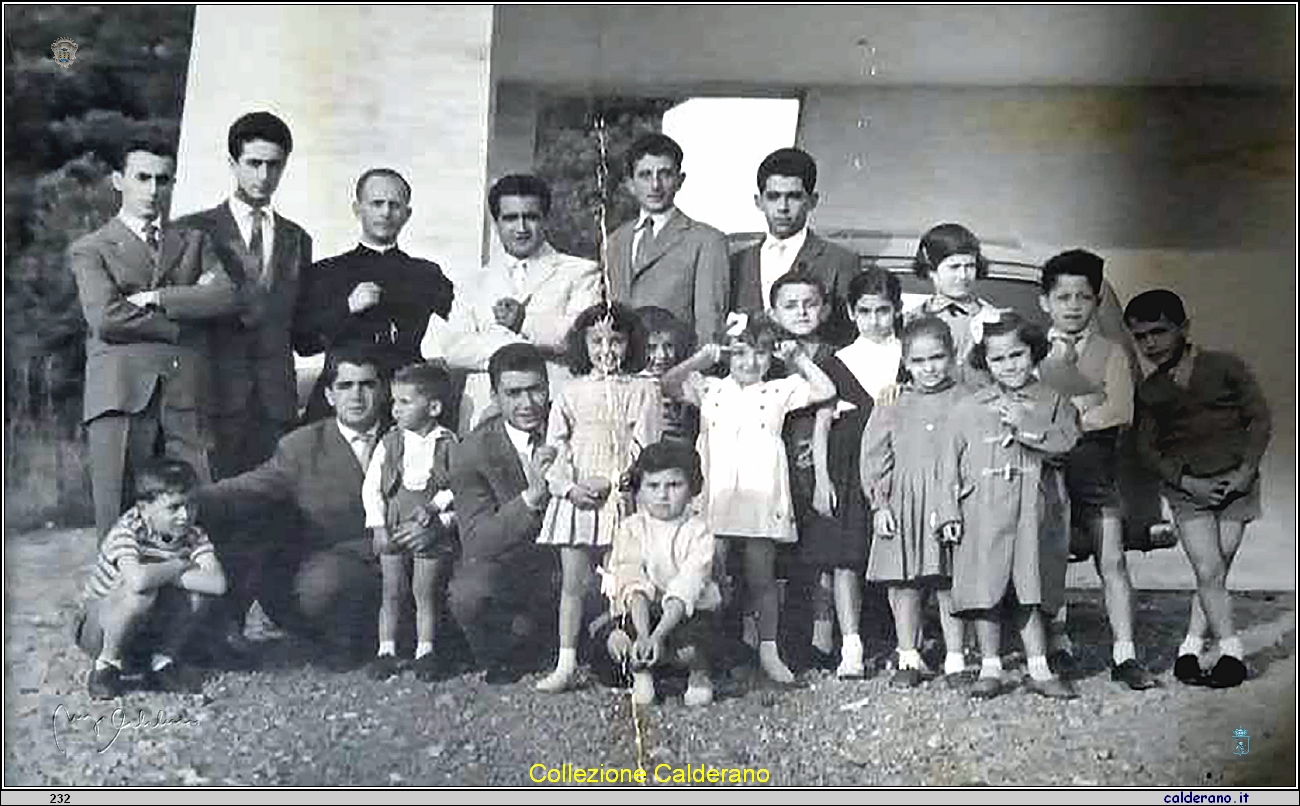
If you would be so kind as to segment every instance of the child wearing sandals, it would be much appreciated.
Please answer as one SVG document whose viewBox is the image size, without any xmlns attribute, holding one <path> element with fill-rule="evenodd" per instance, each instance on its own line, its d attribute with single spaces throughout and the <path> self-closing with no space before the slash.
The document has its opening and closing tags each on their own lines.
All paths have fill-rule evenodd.
<svg viewBox="0 0 1300 806">
<path fill-rule="evenodd" d="M 929 589 L 936 593 L 946 649 L 944 672 L 949 685 L 959 683 L 965 670 L 962 622 L 953 615 L 952 589 L 952 550 L 957 531 L 954 523 L 941 523 L 938 512 L 944 496 L 942 467 L 948 417 L 964 392 L 954 378 L 956 347 L 948 325 L 935 316 L 925 316 L 908 322 L 901 335 L 903 361 L 912 381 L 902 389 L 895 404 L 876 408 L 860 441 L 861 484 L 873 512 L 874 534 L 867 566 L 867 580 L 886 584 L 898 641 L 898 663 L 892 686 L 914 688 L 928 674 L 916 644 L 920 634 L 922 598 Z"/>
<path fill-rule="evenodd" d="M 691 512 L 688 504 L 704 485 L 700 459 L 694 448 L 678 441 L 665 440 L 644 448 L 630 472 L 630 483 L 637 502 L 637 513 L 620 522 L 601 585 L 611 604 L 611 612 L 619 624 L 609 635 L 606 646 L 614 663 L 633 669 L 633 702 L 648 706 L 655 698 L 653 667 L 685 660 L 690 670 L 684 701 L 687 706 L 701 706 L 712 702 L 709 656 L 713 611 L 721 604 L 721 594 L 712 577 L 714 537 L 703 517 Z"/>
<path fill-rule="evenodd" d="M 1062 472 L 1043 461 L 1050 457 L 1060 457 L 1072 449 L 1079 439 L 1078 413 L 1070 402 L 1037 381 L 1034 370 L 1050 350 L 1044 330 L 1012 313 L 992 310 L 974 320 L 971 366 L 992 376 L 993 383 L 969 394 L 954 407 L 949 420 L 949 435 L 942 464 L 944 498 L 935 516 L 947 540 L 960 540 L 953 554 L 953 611 L 975 623 L 983 659 L 980 677 L 970 693 L 974 698 L 992 698 L 1003 692 L 1000 607 L 1009 591 L 1015 594 L 1014 617 L 1024 644 L 1032 691 L 1049 698 L 1070 699 L 1078 696 L 1070 685 L 1053 674 L 1047 663 L 1042 605 L 1064 592 L 1043 590 L 1039 561 L 1042 513 L 1065 499 Z"/>
</svg>

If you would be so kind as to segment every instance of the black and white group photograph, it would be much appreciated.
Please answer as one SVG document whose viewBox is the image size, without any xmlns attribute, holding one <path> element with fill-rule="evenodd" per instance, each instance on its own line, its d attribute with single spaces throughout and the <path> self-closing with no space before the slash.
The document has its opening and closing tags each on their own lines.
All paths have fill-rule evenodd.
<svg viewBox="0 0 1300 806">
<path fill-rule="evenodd" d="M 263 791 L 298 802 L 341 787 L 391 800 L 421 790 L 541 790 L 556 801 L 590 788 L 836 789 L 922 802 L 1129 799 L 1168 803 L 1296 803 L 1296 5 L 1140 5 L 43 5 L 5 4 L 4 786 L 7 801 L 63 804 Z"/>
</svg>

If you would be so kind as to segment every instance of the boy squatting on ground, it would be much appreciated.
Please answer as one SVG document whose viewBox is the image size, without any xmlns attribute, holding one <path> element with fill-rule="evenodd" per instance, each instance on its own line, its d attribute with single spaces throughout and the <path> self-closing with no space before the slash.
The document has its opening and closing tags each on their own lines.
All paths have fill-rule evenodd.
<svg viewBox="0 0 1300 806">
<path fill-rule="evenodd" d="M 684 701 L 687 706 L 703 706 L 713 701 L 708 649 L 713 613 L 721 603 L 721 594 L 712 574 L 715 540 L 704 518 L 691 512 L 688 506 L 704 485 L 700 457 L 693 447 L 676 441 L 661 441 L 644 448 L 629 473 L 639 511 L 618 525 L 602 586 L 618 624 L 605 643 L 614 662 L 621 665 L 629 664 L 633 671 L 633 702 L 648 706 L 655 698 L 653 666 L 684 660 L 690 669 Z"/>
<path fill-rule="evenodd" d="M 121 675 L 127 658 L 150 656 L 145 686 L 159 691 L 186 691 L 186 679 L 174 661 L 197 618 L 208 605 L 226 592 L 226 579 L 206 532 L 192 523 L 188 494 L 198 482 L 197 474 L 187 463 L 172 459 L 157 459 L 135 469 L 135 504 L 118 518 L 100 545 L 97 561 L 85 585 L 85 610 L 74 635 L 79 646 L 96 659 L 88 679 L 88 692 L 94 699 L 112 699 L 123 691 Z"/>
<path fill-rule="evenodd" d="M 1199 589 L 1192 603 L 1189 627 L 1174 667 L 1175 677 L 1186 684 L 1233 688 L 1247 678 L 1243 648 L 1233 626 L 1231 598 L 1226 588 L 1226 578 L 1241 542 L 1246 524 L 1260 515 L 1259 465 L 1271 435 L 1271 412 L 1251 372 L 1237 356 L 1195 348 L 1187 339 L 1188 319 L 1181 299 L 1175 293 L 1162 289 L 1143 292 L 1128 303 L 1123 316 L 1142 354 L 1157 368 L 1138 386 L 1136 424 L 1139 457 L 1162 478 L 1164 495 L 1173 512 L 1182 545 L 1193 568 Z M 1220 656 L 1209 672 L 1202 671 L 1198 658 L 1209 630 L 1217 637 Z"/>
</svg>

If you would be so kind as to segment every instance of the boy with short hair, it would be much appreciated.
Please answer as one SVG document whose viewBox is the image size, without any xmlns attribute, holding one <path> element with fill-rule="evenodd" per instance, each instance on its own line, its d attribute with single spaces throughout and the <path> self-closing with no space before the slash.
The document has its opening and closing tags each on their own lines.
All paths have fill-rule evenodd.
<svg viewBox="0 0 1300 806">
<path fill-rule="evenodd" d="M 423 362 L 408 365 L 397 372 L 390 384 L 395 425 L 381 439 L 372 456 L 361 488 L 367 528 L 373 530 L 373 546 L 382 566 L 383 596 L 379 616 L 379 649 L 369 669 L 371 677 L 382 681 L 401 670 L 395 651 L 399 613 L 409 597 L 415 597 L 417 640 L 414 663 L 418 680 L 428 682 L 437 679 L 443 670 L 433 652 L 438 619 L 439 597 L 457 547 L 456 527 L 451 507 L 450 472 L 455 434 L 437 422 L 450 399 L 451 385 L 447 372 L 440 366 Z"/>
<path fill-rule="evenodd" d="M 1137 397 L 1137 449 L 1144 463 L 1160 475 L 1184 548 L 1197 578 L 1198 593 L 1192 604 L 1189 628 L 1174 667 L 1174 675 L 1185 684 L 1233 688 L 1247 677 L 1242 646 L 1233 626 L 1231 598 L 1226 588 L 1226 578 L 1248 522 L 1260 516 L 1259 465 L 1271 434 L 1271 413 L 1251 370 L 1235 355 L 1196 348 L 1187 339 L 1189 321 L 1180 297 L 1162 289 L 1143 292 L 1128 303 L 1123 316 L 1141 352 L 1156 368 L 1139 386 Z M 1201 670 L 1198 657 L 1209 629 L 1218 638 L 1219 658 L 1209 673 Z"/>
<path fill-rule="evenodd" d="M 148 653 L 152 657 L 145 685 L 160 691 L 185 691 L 189 686 L 174 660 L 202 609 L 226 591 L 226 579 L 207 534 L 192 522 L 188 495 L 199 480 L 193 468 L 182 460 L 160 459 L 140 465 L 135 472 L 135 504 L 123 513 L 101 542 L 98 558 L 85 586 L 85 610 L 76 628 L 76 643 L 96 659 L 87 682 L 91 698 L 108 700 L 122 693 L 121 675 L 126 657 Z"/>
<path fill-rule="evenodd" d="M 1103 259 L 1092 253 L 1077 249 L 1061 253 L 1047 261 L 1042 272 L 1040 306 L 1051 317 L 1051 351 L 1039 367 L 1042 381 L 1072 402 L 1080 414 L 1082 439 L 1066 457 L 1065 480 L 1071 505 L 1071 523 L 1082 524 L 1095 548 L 1094 563 L 1103 583 L 1104 598 L 1113 635 L 1112 679 L 1134 690 L 1148 689 L 1156 684 L 1137 659 L 1133 638 L 1133 592 L 1124 554 L 1120 491 L 1117 480 L 1119 436 L 1132 423 L 1133 399 L 1131 364 L 1123 346 L 1106 338 L 1098 330 L 1097 314 L 1103 280 Z M 1068 531 L 1043 531 L 1060 539 L 1045 541 L 1040 554 L 1045 591 L 1064 591 L 1068 554 Z M 1058 665 L 1066 659 L 1064 624 L 1060 622 Z M 1062 598 L 1060 612 L 1066 609 Z"/>
</svg>

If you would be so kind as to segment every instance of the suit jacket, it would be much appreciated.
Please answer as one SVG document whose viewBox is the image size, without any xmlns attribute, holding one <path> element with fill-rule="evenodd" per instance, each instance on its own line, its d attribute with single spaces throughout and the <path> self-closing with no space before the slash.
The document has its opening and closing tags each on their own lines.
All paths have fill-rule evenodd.
<svg viewBox="0 0 1300 806">
<path fill-rule="evenodd" d="M 365 537 L 365 517 L 361 494 L 364 471 L 351 447 L 344 439 L 334 418 L 326 418 L 298 428 L 281 439 L 273 456 L 260 466 L 244 473 L 201 488 L 193 495 L 204 524 L 235 524 L 247 519 L 254 511 L 290 505 L 299 517 L 305 542 L 300 548 L 311 550 L 324 550 L 341 543 L 354 542 Z M 221 530 L 210 527 L 208 531 L 219 534 Z"/>
<path fill-rule="evenodd" d="M 636 223 L 635 219 L 618 228 L 609 238 L 606 260 L 612 298 L 633 307 L 656 306 L 666 309 L 696 331 L 700 345 L 714 341 L 722 330 L 727 310 L 728 280 L 729 273 L 727 244 L 723 233 L 676 210 L 655 237 L 643 261 L 634 265 L 632 250 Z"/>
<path fill-rule="evenodd" d="M 523 465 L 505 430 L 504 422 L 500 416 L 494 416 L 481 424 L 466 437 L 455 453 L 450 486 L 455 499 L 461 539 L 462 562 L 491 560 L 504 561 L 513 554 L 532 547 L 540 530 L 543 512 L 529 509 L 521 495 L 528 485 Z"/>
<path fill-rule="evenodd" d="M 804 243 L 791 266 L 792 271 L 797 270 L 811 274 L 821 280 L 831 295 L 832 308 L 823 329 L 825 339 L 835 346 L 845 346 L 857 337 L 856 329 L 847 311 L 846 302 L 849 283 L 859 271 L 859 259 L 853 252 L 819 237 L 810 230 Z M 730 311 L 762 311 L 769 307 L 768 300 L 763 298 L 761 282 L 761 243 L 742 250 L 731 257 Z"/>
<path fill-rule="evenodd" d="M 86 421 L 108 412 L 135 413 L 144 410 L 161 382 L 163 406 L 179 409 L 194 409 L 202 402 L 206 383 L 207 323 L 236 309 L 235 288 L 203 232 L 171 225 L 163 227 L 157 261 L 145 243 L 116 216 L 103 227 L 80 238 L 69 247 L 69 260 L 88 327 L 84 415 Z M 128 296 L 144 290 L 158 290 L 160 298 L 158 306 L 139 307 L 127 301 Z"/>
<path fill-rule="evenodd" d="M 297 414 L 297 390 L 290 335 L 299 293 L 301 273 L 311 264 L 312 239 L 300 226 L 276 213 L 274 217 L 275 235 L 265 281 L 261 281 L 261 268 L 247 248 L 227 202 L 180 219 L 178 224 L 206 231 L 215 251 L 239 291 L 239 309 L 236 314 L 213 321 L 210 331 L 211 351 L 208 411 L 215 416 L 260 412 L 274 421 L 290 423 Z"/>
</svg>

